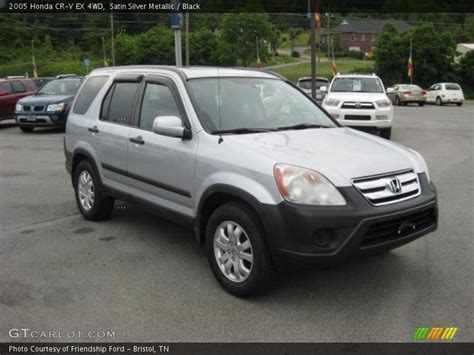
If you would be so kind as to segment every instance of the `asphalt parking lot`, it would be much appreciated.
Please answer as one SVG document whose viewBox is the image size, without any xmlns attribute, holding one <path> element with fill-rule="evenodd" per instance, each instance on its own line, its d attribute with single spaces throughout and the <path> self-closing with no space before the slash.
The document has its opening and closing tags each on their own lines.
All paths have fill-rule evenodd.
<svg viewBox="0 0 474 355">
<path fill-rule="evenodd" d="M 439 194 L 440 224 L 436 232 L 392 252 L 325 269 L 290 270 L 280 274 L 277 287 L 265 296 L 244 300 L 233 297 L 220 288 L 211 273 L 203 250 L 197 246 L 192 233 L 135 207 L 118 203 L 110 221 L 95 223 L 84 221 L 76 208 L 70 179 L 64 167 L 63 132 L 45 129 L 26 135 L 15 126 L 1 125 L 0 134 L 0 341 L 165 341 L 209 342 L 244 341 L 349 342 L 410 341 L 416 327 L 459 327 L 456 341 L 474 341 L 474 184 L 474 105 L 454 106 L 396 107 L 392 140 L 420 151 L 427 161 Z M 10 338 L 10 328 L 26 328 L 38 330 L 114 330 L 116 336 L 111 339 L 52 339 Z"/>
</svg>

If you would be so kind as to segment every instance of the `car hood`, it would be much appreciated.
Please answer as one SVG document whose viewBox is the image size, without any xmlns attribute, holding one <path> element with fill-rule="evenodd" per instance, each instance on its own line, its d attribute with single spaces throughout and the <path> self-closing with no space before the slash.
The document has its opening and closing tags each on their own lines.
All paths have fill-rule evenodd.
<svg viewBox="0 0 474 355">
<path fill-rule="evenodd" d="M 74 96 L 75 95 L 32 95 L 34 96 L 29 96 L 22 99 L 18 101 L 19 104 L 24 105 L 43 105 L 47 104 L 63 102 L 71 100 Z"/>
<path fill-rule="evenodd" d="M 385 93 L 360 93 L 354 92 L 356 93 L 345 92 L 339 93 L 341 92 L 331 92 L 325 97 L 328 98 L 335 99 L 343 101 L 362 101 L 360 102 L 369 101 L 373 101 L 387 99 L 387 97 Z"/>
<path fill-rule="evenodd" d="M 409 169 L 413 169 L 420 174 L 426 168 L 414 152 L 403 146 L 370 134 L 347 128 L 324 128 L 322 129 L 310 129 L 226 136 L 225 141 L 230 141 L 248 149 L 248 154 L 254 155 L 262 155 L 271 160 L 274 164 L 279 163 L 291 164 L 315 170 L 329 178 L 337 186 L 350 186 L 353 178 L 361 177 Z"/>
</svg>

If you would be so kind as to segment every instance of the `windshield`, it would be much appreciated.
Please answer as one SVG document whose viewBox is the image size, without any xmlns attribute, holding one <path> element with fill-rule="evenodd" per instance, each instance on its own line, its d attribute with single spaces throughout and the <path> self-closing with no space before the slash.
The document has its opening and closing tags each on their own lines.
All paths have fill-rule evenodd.
<svg viewBox="0 0 474 355">
<path fill-rule="evenodd" d="M 205 78 L 189 80 L 190 90 L 198 110 L 201 122 L 205 128 L 213 133 L 220 131 L 239 130 L 271 130 L 284 129 L 291 126 L 307 124 L 304 128 L 312 128 L 308 125 L 328 127 L 338 127 L 335 123 L 308 97 L 284 81 L 273 79 L 249 78 Z"/>
<path fill-rule="evenodd" d="M 369 78 L 347 77 L 334 79 L 330 91 L 333 92 L 360 92 L 379 93 L 383 93 L 383 86 L 378 78 Z"/>
<path fill-rule="evenodd" d="M 459 85 L 455 84 L 445 84 L 446 90 L 461 90 L 461 87 Z"/>
<path fill-rule="evenodd" d="M 47 83 L 38 91 L 37 95 L 74 95 L 77 91 L 80 84 L 80 80 L 54 80 Z"/>
<path fill-rule="evenodd" d="M 311 80 L 301 80 L 298 82 L 298 86 L 303 89 L 311 89 Z M 328 86 L 328 81 L 320 80 L 317 79 L 316 82 L 316 88 L 318 89 L 322 87 L 323 86 Z"/>
</svg>

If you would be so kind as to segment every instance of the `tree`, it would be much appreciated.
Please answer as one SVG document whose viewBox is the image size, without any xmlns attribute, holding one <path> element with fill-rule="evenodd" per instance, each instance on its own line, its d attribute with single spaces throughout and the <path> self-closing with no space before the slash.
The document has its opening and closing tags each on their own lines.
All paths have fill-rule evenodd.
<svg viewBox="0 0 474 355">
<path fill-rule="evenodd" d="M 190 61 L 192 65 L 214 65 L 219 64 L 219 59 L 217 54 L 219 42 L 217 35 L 209 29 L 203 28 L 190 33 Z"/>
<path fill-rule="evenodd" d="M 274 34 L 275 28 L 269 21 L 268 14 L 264 13 L 255 13 L 243 12 L 241 13 L 229 13 L 224 15 L 222 20 L 221 29 L 220 40 L 226 42 L 228 45 L 221 45 L 221 49 L 229 50 L 232 47 L 232 61 L 247 66 L 257 59 L 257 44 L 258 46 L 260 60 L 264 61 L 270 57 L 268 42 L 270 43 Z M 224 54 L 228 55 L 229 51 Z M 218 55 L 222 56 L 223 52 Z"/>
<path fill-rule="evenodd" d="M 301 28 L 290 28 L 289 32 L 290 48 L 290 53 L 292 53 L 294 52 L 295 42 L 298 36 L 303 32 Z"/>
<path fill-rule="evenodd" d="M 407 55 L 406 51 L 401 51 L 401 38 L 400 34 L 394 26 L 390 24 L 386 24 L 377 39 L 375 45 L 374 56 L 375 54 L 375 70 L 378 75 L 381 76 L 385 83 L 391 85 L 401 81 L 402 83 L 404 63 L 406 63 Z"/>
<path fill-rule="evenodd" d="M 140 53 L 139 64 L 158 64 L 175 65 L 175 59 L 174 38 L 172 30 L 168 27 L 162 26 L 155 26 L 140 36 L 139 49 Z"/>
<path fill-rule="evenodd" d="M 473 91 L 474 89 L 474 51 L 470 51 L 464 55 L 461 59 L 459 63 L 458 72 L 458 76 L 459 80 L 468 90 Z"/>
</svg>

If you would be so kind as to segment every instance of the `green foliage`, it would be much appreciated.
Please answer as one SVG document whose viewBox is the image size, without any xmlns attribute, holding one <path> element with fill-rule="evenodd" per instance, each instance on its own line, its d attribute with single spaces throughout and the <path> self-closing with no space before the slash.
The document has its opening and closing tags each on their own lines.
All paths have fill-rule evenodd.
<svg viewBox="0 0 474 355">
<path fill-rule="evenodd" d="M 203 28 L 201 30 L 195 31 L 190 34 L 190 61 L 192 65 L 216 65 L 220 63 L 218 52 L 219 45 L 219 41 L 217 35 L 209 29 Z"/>
<path fill-rule="evenodd" d="M 413 45 L 414 82 L 423 87 L 427 87 L 436 81 L 450 81 L 455 80 L 454 61 L 456 44 L 452 38 L 451 33 L 438 31 L 432 24 L 423 24 L 425 25 L 414 26 L 404 33 L 400 34 L 393 26 L 387 24 L 377 39 L 375 46 L 375 67 L 377 74 L 381 76 L 387 86 L 400 82 L 406 82 L 410 80 L 407 74 L 407 66 L 409 55 L 410 39 L 412 39 Z"/>
<path fill-rule="evenodd" d="M 295 58 L 297 58 L 301 56 L 299 52 L 295 50 L 294 49 L 291 53 L 291 56 Z"/>
<path fill-rule="evenodd" d="M 463 84 L 464 88 L 470 91 L 474 91 L 474 51 L 470 51 L 464 55 L 461 59 L 459 63 L 458 72 L 458 77 L 460 78 L 460 82 Z"/>
</svg>

